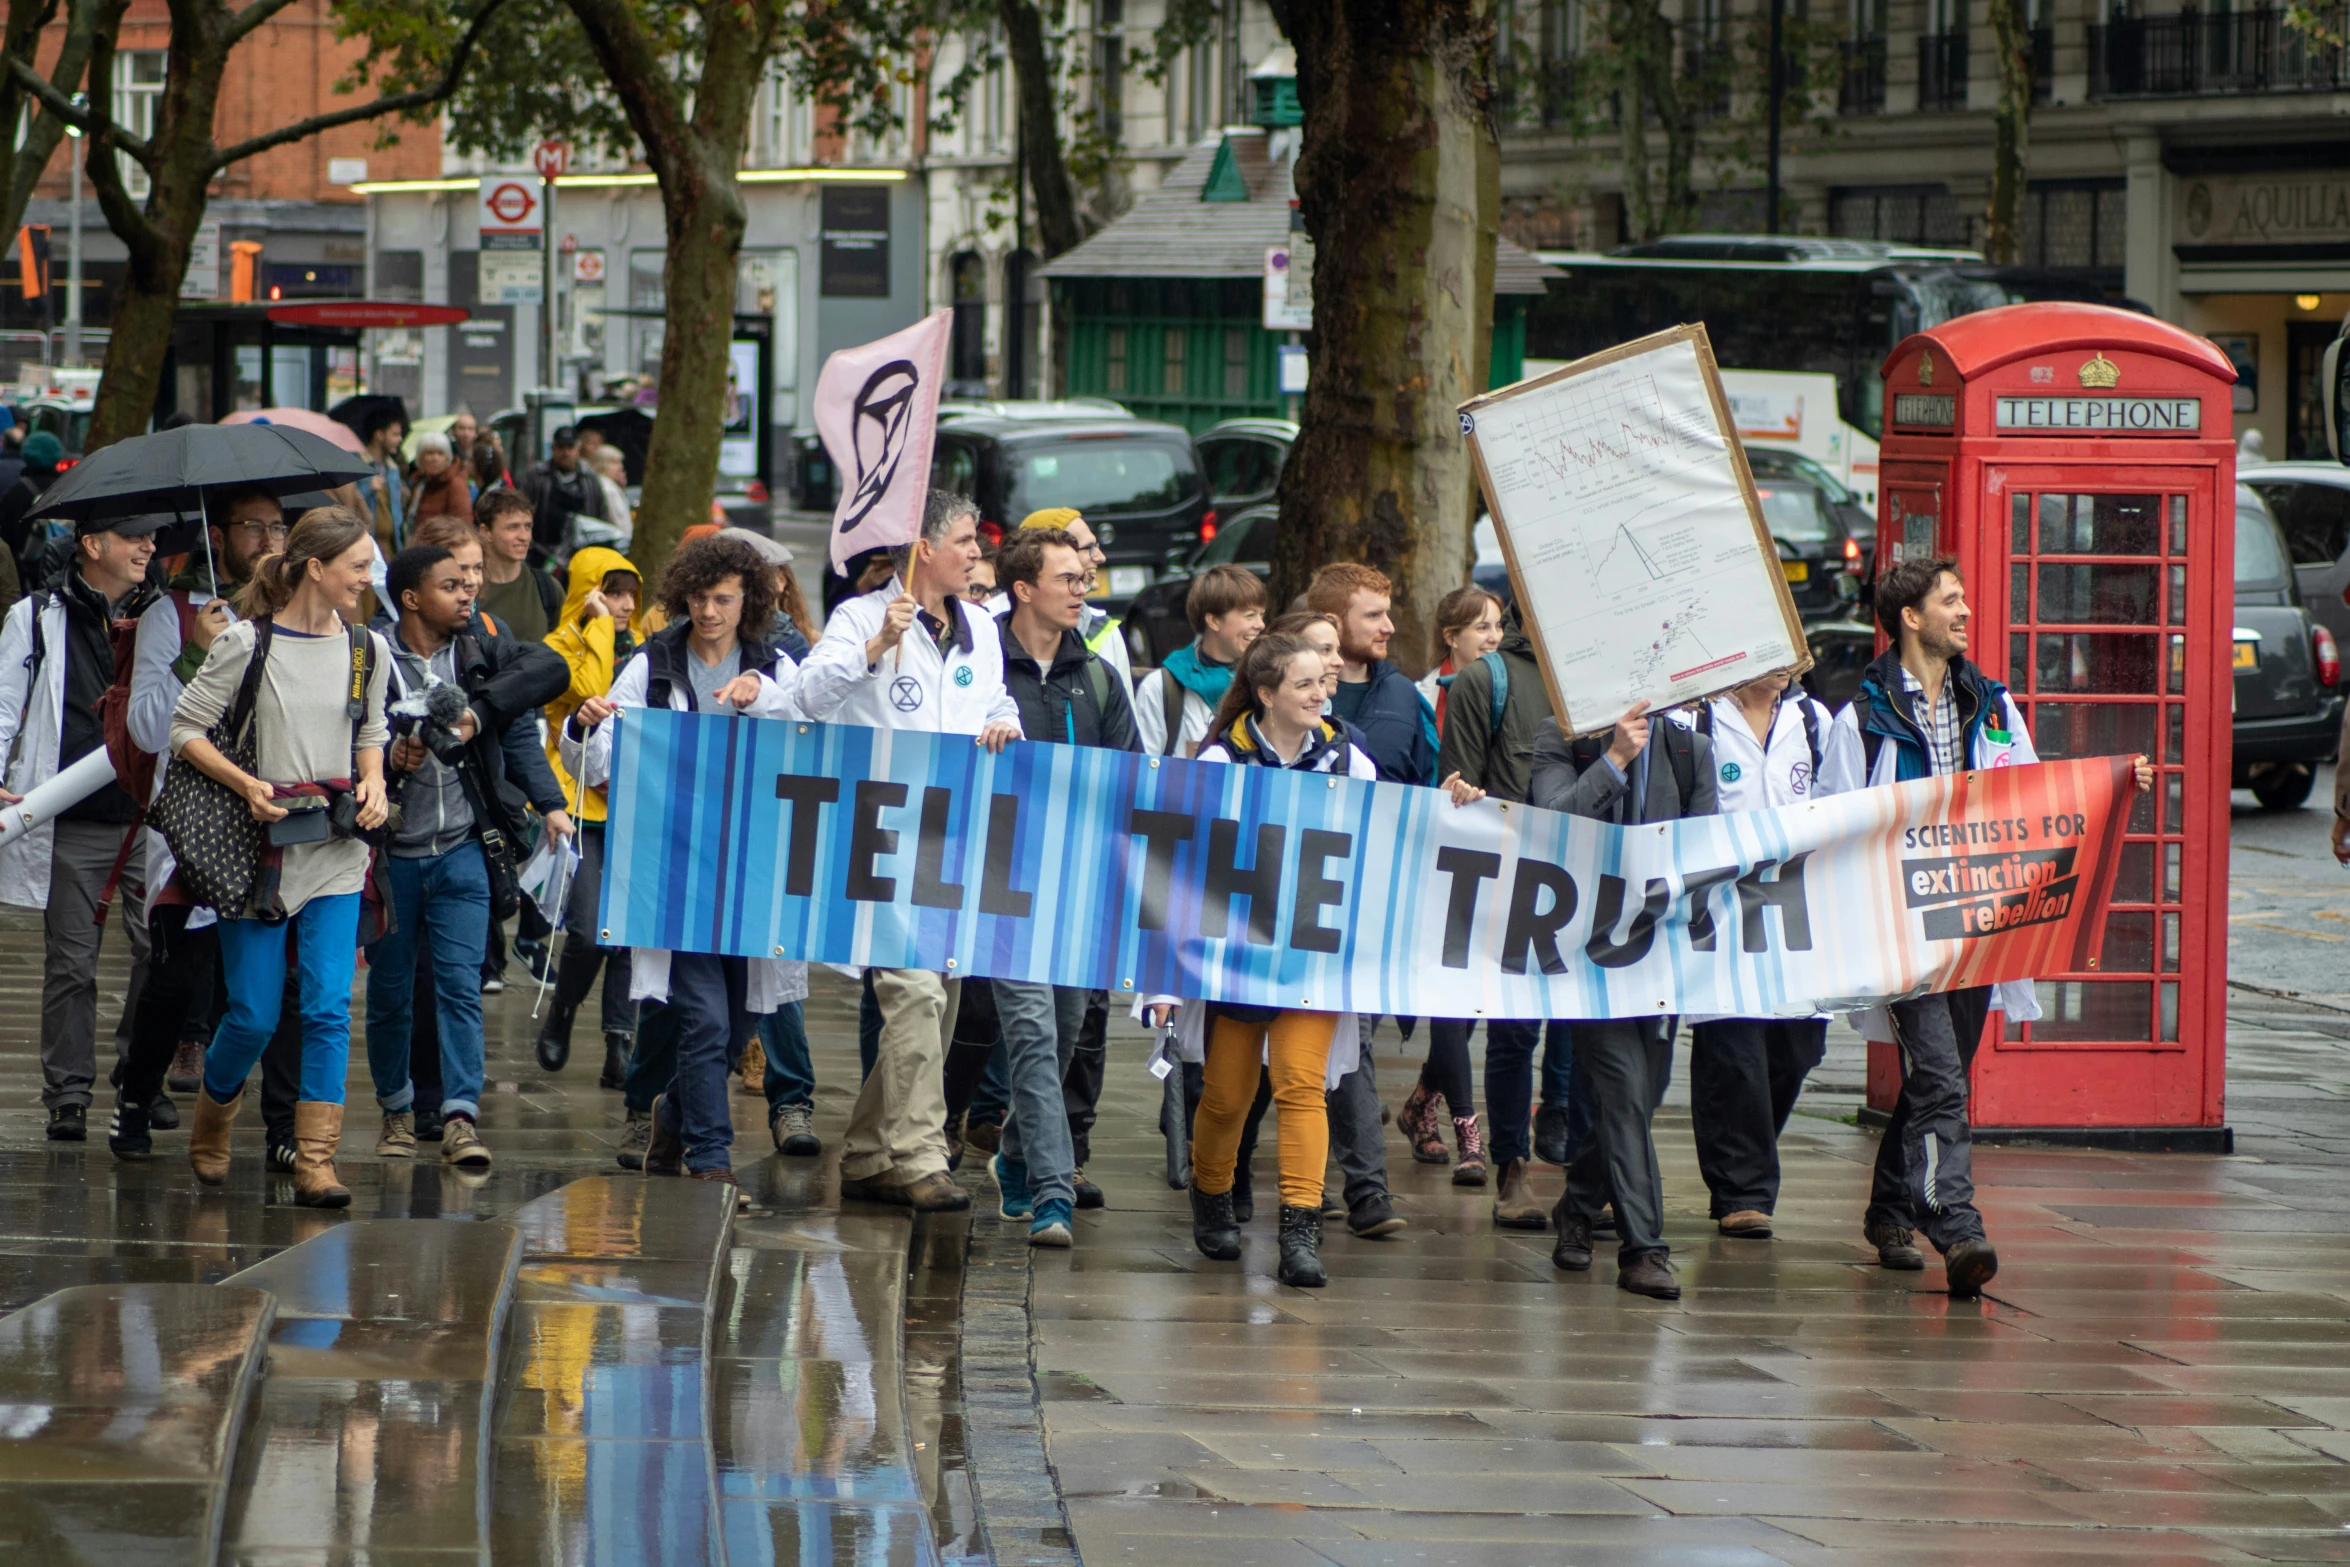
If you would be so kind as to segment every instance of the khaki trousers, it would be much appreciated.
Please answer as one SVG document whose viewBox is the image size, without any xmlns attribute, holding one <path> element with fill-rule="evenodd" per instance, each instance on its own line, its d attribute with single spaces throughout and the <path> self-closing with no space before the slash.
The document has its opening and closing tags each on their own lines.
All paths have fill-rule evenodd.
<svg viewBox="0 0 2350 1567">
<path fill-rule="evenodd" d="M 843 1138 L 842 1177 L 860 1181 L 886 1175 L 901 1183 L 948 1170 L 943 1064 L 958 1005 L 961 981 L 927 970 L 875 969 L 870 971 L 883 1023 L 874 1066 L 865 1079 Z"/>
</svg>

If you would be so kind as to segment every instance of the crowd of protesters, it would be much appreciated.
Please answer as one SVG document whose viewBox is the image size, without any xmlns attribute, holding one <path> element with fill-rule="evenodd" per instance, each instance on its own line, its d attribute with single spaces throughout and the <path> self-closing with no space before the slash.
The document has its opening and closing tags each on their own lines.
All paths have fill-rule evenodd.
<svg viewBox="0 0 2350 1567">
<path fill-rule="evenodd" d="M 1897 565 L 1875 588 L 1889 647 L 1839 714 L 1778 674 L 1669 715 L 1636 708 L 1600 735 L 1563 735 L 1535 652 L 1501 597 L 1466 585 L 1438 603 L 1425 679 L 1398 666 L 1389 581 L 1366 564 L 1332 562 L 1279 614 L 1253 572 L 1225 564 L 1198 573 L 1185 604 L 1194 639 L 1136 679 L 1121 625 L 1094 602 L 1105 557 L 1082 514 L 1043 510 L 991 543 L 969 498 L 934 491 L 916 543 L 852 561 L 812 614 L 785 547 L 757 531 L 699 524 L 650 580 L 626 552 L 632 532 L 620 453 L 569 427 L 522 476 L 469 416 L 413 440 L 393 405 L 356 430 L 375 475 L 293 520 L 260 489 L 209 496 L 203 540 L 162 571 L 156 516 L 56 527 L 30 517 L 61 456 L 46 435 L 20 442 L 0 498 L 0 558 L 26 587 L 0 629 L 0 738 L 9 802 L 108 744 L 111 710 L 153 773 L 126 773 L 0 852 L 0 900 L 45 911 L 41 1059 L 50 1138 L 83 1141 L 99 1075 L 96 961 L 115 904 L 133 965 L 109 1074 L 113 1154 L 145 1160 L 190 1095 L 189 1156 L 198 1181 L 223 1182 L 249 1077 L 260 1066 L 264 1157 L 305 1206 L 347 1205 L 337 1174 L 356 959 L 365 954 L 366 1049 L 382 1160 L 415 1159 L 427 1143 L 457 1172 L 483 1172 L 484 996 L 503 986 L 507 938 L 547 989 L 533 1053 L 542 1072 L 563 1073 L 591 997 L 624 1168 L 733 1184 L 733 1092 L 761 1094 L 778 1157 L 821 1154 L 800 962 L 607 947 L 596 930 L 616 714 L 648 706 L 975 736 L 990 751 L 1021 739 L 1434 787 L 1463 807 L 1488 797 L 1629 825 L 1776 806 L 1981 765 L 1988 744 L 2030 761 L 2030 739 L 2004 689 L 1967 661 L 1965 585 L 1947 560 Z M 1495 1226 L 1555 1233 L 1555 1265 L 1583 1271 L 1611 1230 L 1623 1289 L 1676 1298 L 1652 1128 L 1681 1021 L 1690 1023 L 1692 1124 L 1712 1217 L 1725 1237 L 1768 1240 L 1779 1189 L 1777 1138 L 1825 1043 L 1826 1018 L 1487 1020 L 1481 1112 L 1467 1019 L 1394 1020 L 1406 1038 L 1425 1028 L 1425 1059 L 1395 1118 L 1412 1158 L 1494 1192 Z M 982 1154 L 996 1211 L 1042 1247 L 1074 1244 L 1074 1213 L 1105 1201 L 1084 1172 L 1105 1070 L 1106 994 L 914 968 L 862 974 L 859 1087 L 839 1140 L 843 1199 L 941 1211 L 973 1200 L 952 1172 Z M 1136 1001 L 1168 1059 L 1161 1115 L 1169 1185 L 1189 1192 L 1195 1244 L 1210 1259 L 1238 1259 L 1262 1117 L 1275 1115 L 1280 1280 L 1320 1286 L 1325 1223 L 1368 1237 L 1398 1233 L 1368 1016 L 1158 998 Z M 2029 985 L 1924 996 L 1863 1020 L 1901 1048 L 1905 1076 L 1862 1231 L 1886 1268 L 1923 1268 L 1919 1233 L 1944 1257 L 1953 1293 L 1976 1294 L 1998 1266 L 1969 1186 L 1965 1072 L 1989 1009 L 2034 1016 Z M 178 769 L 183 793 L 211 785 L 254 823 L 250 886 L 206 904 L 147 814 Z M 554 908 L 522 889 L 534 844 L 575 866 Z M 1532 1190 L 1537 1163 L 1565 1169 L 1565 1195 L 1546 1206 Z"/>
</svg>

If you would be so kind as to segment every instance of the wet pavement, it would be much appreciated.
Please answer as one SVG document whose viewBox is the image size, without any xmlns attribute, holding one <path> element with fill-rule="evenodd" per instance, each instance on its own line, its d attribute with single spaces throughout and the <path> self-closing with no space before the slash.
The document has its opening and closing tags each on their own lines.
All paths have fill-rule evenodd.
<svg viewBox="0 0 2350 1567">
<path fill-rule="evenodd" d="M 1167 1189 L 1140 1036 L 1118 1023 L 1092 1165 L 1111 1207 L 1079 1216 L 1077 1248 L 1034 1258 L 992 1213 L 912 1224 L 899 1212 L 838 1208 L 835 1162 L 772 1159 L 756 1101 L 737 1099 L 738 1165 L 774 1213 L 720 1226 L 642 1208 L 643 1184 L 612 1169 L 619 1096 L 595 1089 L 586 1028 L 569 1072 L 550 1078 L 529 1061 L 528 986 L 493 999 L 487 1179 L 374 1160 L 363 1072 L 354 1076 L 347 1216 L 270 1205 L 251 1113 L 227 1192 L 198 1194 L 173 1132 L 144 1167 L 42 1141 L 34 1044 L 38 922 L 0 912 L 0 1179 L 0 1313 L 72 1285 L 213 1285 L 306 1244 L 343 1297 L 287 1287 L 235 1467 L 227 1561 L 1257 1562 L 1480 1567 L 1484 1564 L 2350 1561 L 2350 1025 L 2339 893 L 2320 810 L 2237 821 L 2233 965 L 2230 1098 L 2232 1158 L 1982 1148 L 1976 1171 L 2004 1269 L 1985 1301 L 1954 1303 L 1925 1275 L 1879 1271 L 1857 1233 L 1874 1137 L 1854 1124 L 1863 1070 L 1857 1039 L 1840 1032 L 1789 1130 L 1778 1240 L 1712 1236 L 1688 1136 L 1685 1054 L 1658 1130 L 1683 1301 L 1663 1306 L 1549 1266 L 1548 1237 L 1495 1232 L 1487 1192 L 1457 1189 L 1388 1134 L 1402 1234 L 1373 1242 L 1327 1232 L 1328 1290 L 1277 1286 L 1268 1209 L 1239 1264 L 1209 1264 L 1191 1248 L 1182 1195 Z M 144 1433 L 87 1457 L 111 1485 L 144 1464 L 156 1508 L 200 1506 L 202 1466 L 232 1435 L 119 1370 L 120 1308 L 50 1335 L 75 1353 L 0 1351 L 0 1503 L 33 1476 L 10 1437 L 38 1405 L 57 1432 Z M 820 1081 L 818 1133 L 835 1143 L 855 1084 L 851 991 L 820 975 L 810 1017 Z M 422 1253 L 375 1277 L 359 1223 L 472 1219 L 461 1279 Z M 1378 1037 L 1382 1095 L 1399 1104 L 1418 1062 L 1389 1024 Z M 190 1353 L 224 1378 L 235 1324 L 189 1322 Z M 84 1381 L 43 1390 L 9 1369 L 45 1353 Z M 504 1315 L 470 1282 L 513 1267 Z M 87 1413 L 139 1404 L 145 1425 Z"/>
</svg>

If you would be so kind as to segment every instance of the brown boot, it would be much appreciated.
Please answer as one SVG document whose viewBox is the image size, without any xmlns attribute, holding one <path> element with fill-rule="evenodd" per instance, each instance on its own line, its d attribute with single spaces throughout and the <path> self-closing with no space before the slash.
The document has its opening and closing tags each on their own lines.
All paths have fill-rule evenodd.
<svg viewBox="0 0 2350 1567">
<path fill-rule="evenodd" d="M 230 1168 L 231 1128 L 241 1108 L 243 1089 L 226 1104 L 215 1103 L 208 1089 L 198 1086 L 189 1145 L 189 1158 L 195 1174 L 202 1184 L 216 1186 L 223 1184 Z"/>
<path fill-rule="evenodd" d="M 301 1100 L 295 1107 L 296 1166 L 294 1172 L 295 1201 L 301 1206 L 338 1209 L 349 1205 L 352 1194 L 338 1182 L 332 1162 L 339 1146 L 344 1107 L 339 1104 Z"/>
<path fill-rule="evenodd" d="M 1494 1208 L 1494 1221 L 1498 1227 L 1521 1230 L 1542 1231 L 1548 1228 L 1548 1213 L 1544 1204 L 1531 1192 L 1529 1163 L 1523 1159 L 1510 1159 L 1500 1166 L 1497 1198 Z"/>
</svg>

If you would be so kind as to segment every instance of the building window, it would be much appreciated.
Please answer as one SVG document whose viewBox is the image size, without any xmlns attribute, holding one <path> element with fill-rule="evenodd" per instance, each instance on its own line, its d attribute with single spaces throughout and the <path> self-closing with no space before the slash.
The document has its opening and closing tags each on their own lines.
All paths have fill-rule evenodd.
<svg viewBox="0 0 2350 1567">
<path fill-rule="evenodd" d="M 113 114 L 116 122 L 143 141 L 153 136 L 157 108 L 164 89 L 167 72 L 167 52 L 160 50 L 127 50 L 115 54 L 112 80 Z M 135 200 L 147 197 L 150 183 L 146 170 L 126 155 L 119 158 L 125 192 Z"/>
<path fill-rule="evenodd" d="M 1242 400 L 1246 398 L 1248 389 L 1249 332 L 1241 328 L 1227 328 L 1224 333 L 1224 347 L 1223 394 L 1227 400 Z"/>
<path fill-rule="evenodd" d="M 1830 232 L 1834 237 L 1953 247 L 1973 244 L 1973 224 L 1968 214 L 1961 211 L 1945 184 L 1837 188 L 1830 192 Z"/>
<path fill-rule="evenodd" d="M 1105 378 L 1107 389 L 1113 393 L 1122 393 L 1128 389 L 1128 333 L 1124 327 L 1110 327 L 1105 334 L 1106 365 Z"/>
<path fill-rule="evenodd" d="M 1113 147 L 1123 145 L 1123 73 L 1124 69 L 1123 0 L 1096 0 L 1095 21 L 1097 70 L 1096 97 L 1100 135 Z"/>
<path fill-rule="evenodd" d="M 2019 259 L 2025 265 L 2071 270 L 2107 269 L 2117 271 L 2125 265 L 2126 227 L 2126 182 L 2115 180 L 2035 181 L 2026 188 Z"/>
<path fill-rule="evenodd" d="M 977 251 L 956 252 L 949 264 L 953 316 L 951 329 L 950 378 L 956 382 L 973 383 L 980 389 L 962 395 L 984 396 L 987 375 L 986 354 L 986 271 L 984 259 Z"/>
<path fill-rule="evenodd" d="M 1167 396 L 1181 395 L 1186 389 L 1186 358 L 1189 335 L 1187 328 L 1169 327 L 1162 331 L 1162 390 Z"/>
</svg>

